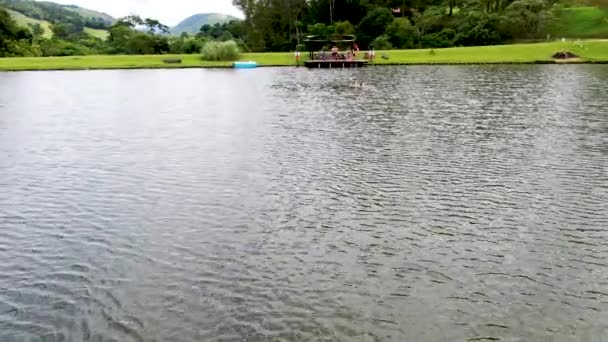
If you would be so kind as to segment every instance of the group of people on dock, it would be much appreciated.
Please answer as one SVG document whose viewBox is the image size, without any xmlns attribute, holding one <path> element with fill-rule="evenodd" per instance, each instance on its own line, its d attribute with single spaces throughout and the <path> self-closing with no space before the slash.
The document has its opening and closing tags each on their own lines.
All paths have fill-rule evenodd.
<svg viewBox="0 0 608 342">
<path fill-rule="evenodd" d="M 359 51 L 358 45 L 354 44 L 353 48 L 345 52 L 340 51 L 339 47 L 335 45 L 331 48 L 331 54 L 329 54 L 324 49 L 317 54 L 314 59 L 321 60 L 343 60 L 352 61 L 356 56 Z"/>
</svg>

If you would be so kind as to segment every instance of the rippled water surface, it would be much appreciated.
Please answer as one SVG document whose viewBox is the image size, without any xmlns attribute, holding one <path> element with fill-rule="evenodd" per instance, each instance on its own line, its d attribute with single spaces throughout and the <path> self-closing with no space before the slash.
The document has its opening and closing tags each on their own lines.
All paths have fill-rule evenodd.
<svg viewBox="0 0 608 342">
<path fill-rule="evenodd" d="M 0 73 L 0 341 L 306 341 L 310 340 L 343 341 L 604 341 L 608 339 L 608 66 L 436 66 L 346 70 L 263 69 L 238 72 L 227 70 L 168 70 Z"/>
</svg>

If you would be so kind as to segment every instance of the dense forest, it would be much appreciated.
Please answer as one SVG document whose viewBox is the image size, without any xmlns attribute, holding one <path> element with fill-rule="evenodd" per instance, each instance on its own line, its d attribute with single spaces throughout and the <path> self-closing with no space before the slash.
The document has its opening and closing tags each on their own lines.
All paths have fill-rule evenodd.
<svg viewBox="0 0 608 342">
<path fill-rule="evenodd" d="M 608 1 L 602 0 L 584 3 L 555 0 L 233 0 L 234 4 L 241 9 L 246 16 L 244 22 L 245 40 L 254 51 L 281 51 L 291 49 L 300 42 L 304 34 L 356 34 L 360 46 L 364 48 L 388 49 L 393 48 L 437 48 L 441 47 L 487 45 L 523 40 L 534 40 L 547 39 L 562 32 L 560 13 L 567 6 L 593 6 L 608 7 Z"/>
<path fill-rule="evenodd" d="M 131 16 L 112 22 L 103 18 L 87 16 L 65 8 L 58 8 L 51 3 L 37 2 L 35 7 L 21 8 L 23 0 L 0 0 L 0 56 L 58 56 L 104 54 L 166 54 L 199 53 L 209 41 L 236 41 L 244 51 L 292 51 L 301 44 L 307 35 L 356 34 L 360 48 L 389 49 L 432 48 L 499 44 L 525 40 L 541 40 L 558 37 L 565 29 L 561 19 L 564 11 L 573 6 L 591 6 L 600 12 L 597 25 L 608 26 L 604 8 L 608 7 L 608 0 L 588 0 L 594 3 L 565 3 L 572 0 L 234 0 L 234 4 L 244 12 L 245 19 L 222 24 L 204 25 L 196 35 L 171 36 L 168 27 L 155 20 Z M 31 17 L 50 22 L 53 35 L 47 36 L 40 24 L 19 25 L 3 7 L 20 10 Z M 106 30 L 107 35 L 100 37 L 92 35 L 84 28 L 98 28 Z M 595 30 L 594 36 L 608 38 L 607 31 Z"/>
</svg>

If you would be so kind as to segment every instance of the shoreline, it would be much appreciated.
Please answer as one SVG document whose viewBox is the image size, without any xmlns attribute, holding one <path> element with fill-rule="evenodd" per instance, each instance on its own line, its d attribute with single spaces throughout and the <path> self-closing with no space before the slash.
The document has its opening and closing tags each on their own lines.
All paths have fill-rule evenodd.
<svg viewBox="0 0 608 342">
<path fill-rule="evenodd" d="M 361 68 L 333 68 L 344 70 L 381 67 L 402 66 L 473 66 L 496 65 L 608 65 L 608 60 L 593 61 L 589 60 L 566 61 L 558 60 L 538 60 L 540 61 L 504 62 L 421 62 L 411 63 L 403 62 L 370 64 Z M 3 68 L 0 64 L 0 72 L 4 72 L 11 73 L 15 72 L 56 71 L 98 71 L 121 70 L 166 70 L 203 69 L 226 70 L 237 70 L 232 65 L 218 66 L 220 65 L 212 66 L 205 65 L 197 66 L 192 65 L 178 66 L 171 65 L 161 66 L 128 66 L 106 67 L 93 67 L 39 68 L 17 68 L 13 69 L 7 68 Z M 279 64 L 275 65 L 259 65 L 254 69 L 275 68 L 297 68 L 308 69 L 303 65 L 292 65 Z M 317 70 L 317 68 L 311 68 L 308 70 Z M 321 69 L 324 70 L 332 70 L 330 69 Z"/>
<path fill-rule="evenodd" d="M 376 60 L 367 67 L 386 66 L 445 65 L 502 65 L 545 64 L 608 64 L 608 40 L 587 40 L 583 41 L 557 42 L 450 48 L 376 51 Z M 162 69 L 232 69 L 232 62 L 214 62 L 202 61 L 199 55 L 96 55 L 92 56 L 44 57 L 18 57 L 0 58 L 0 71 L 12 72 L 21 71 L 48 71 Z M 240 61 L 256 61 L 259 67 L 296 67 L 294 54 L 289 52 L 277 53 L 243 53 Z M 553 54 L 560 51 L 574 52 L 579 58 L 568 60 L 559 60 L 551 58 Z M 168 64 L 162 61 L 166 59 L 179 59 L 183 62 L 179 64 Z M 303 67 L 304 57 L 299 67 Z"/>
</svg>

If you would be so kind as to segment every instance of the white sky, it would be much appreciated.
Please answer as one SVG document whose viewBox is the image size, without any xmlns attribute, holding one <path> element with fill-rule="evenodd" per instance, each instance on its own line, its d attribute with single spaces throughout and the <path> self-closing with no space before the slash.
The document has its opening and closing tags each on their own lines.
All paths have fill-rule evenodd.
<svg viewBox="0 0 608 342">
<path fill-rule="evenodd" d="M 51 1 L 64 4 L 71 4 L 109 14 L 117 18 L 125 16 L 130 14 L 134 14 L 159 20 L 162 23 L 170 26 L 174 26 L 184 19 L 192 15 L 200 13 L 220 13 L 233 15 L 242 18 L 243 14 L 236 8 L 232 4 L 232 0 L 49 0 Z"/>
</svg>

